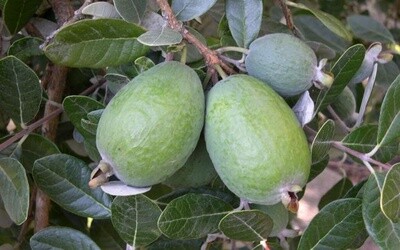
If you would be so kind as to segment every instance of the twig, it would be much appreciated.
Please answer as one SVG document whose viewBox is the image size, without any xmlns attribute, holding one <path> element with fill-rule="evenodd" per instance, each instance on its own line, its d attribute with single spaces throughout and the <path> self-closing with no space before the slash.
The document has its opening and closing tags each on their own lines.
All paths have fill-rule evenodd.
<svg viewBox="0 0 400 250">
<path fill-rule="evenodd" d="M 279 5 L 282 10 L 282 12 L 285 18 L 287 27 L 290 29 L 295 36 L 300 37 L 300 36 L 294 24 L 291 12 L 287 5 L 286 4 L 284 0 L 275 0 L 277 1 Z"/>
<path fill-rule="evenodd" d="M 338 115 L 335 111 L 331 106 L 332 105 L 328 105 L 328 107 L 327 108 L 330 113 L 333 117 L 338 123 L 341 128 L 346 132 L 350 132 L 350 129 Z"/>
</svg>

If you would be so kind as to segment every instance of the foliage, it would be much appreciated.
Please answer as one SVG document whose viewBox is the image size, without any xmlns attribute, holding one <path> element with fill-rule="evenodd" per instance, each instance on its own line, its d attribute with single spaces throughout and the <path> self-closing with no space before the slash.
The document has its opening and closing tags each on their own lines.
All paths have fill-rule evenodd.
<svg viewBox="0 0 400 250">
<path fill-rule="evenodd" d="M 127 246 L 140 249 L 224 249 L 240 245 L 242 249 L 353 249 L 362 246 L 368 236 L 381 249 L 396 249 L 400 243 L 400 165 L 399 150 L 400 136 L 399 11 L 395 1 L 305 1 L 306 5 L 289 1 L 249 0 L 115 0 L 111 1 L 1 0 L 0 111 L 0 248 L 65 249 L 123 249 Z M 312 160 L 309 183 L 328 168 L 347 174 L 323 196 L 318 206 L 320 212 L 299 232 L 294 213 L 290 214 L 282 204 L 272 206 L 251 204 L 233 194 L 218 177 L 202 187 L 174 188 L 161 183 L 148 188 L 135 189 L 117 181 L 113 175 L 107 185 L 90 189 L 89 182 L 100 175 L 103 169 L 95 168 L 102 158 L 96 147 L 96 128 L 104 109 L 116 93 L 139 74 L 166 60 L 182 61 L 193 69 L 202 81 L 205 94 L 222 79 L 232 74 L 247 74 L 245 60 L 251 44 L 255 39 L 271 33 L 287 33 L 302 39 L 316 54 L 320 68 L 334 78 L 331 86 L 316 83 L 302 96 L 282 97 L 294 109 L 308 139 Z M 341 114 L 335 108 L 355 104 L 344 98 L 338 98 L 345 88 L 355 97 L 356 112 Z M 293 72 L 283 66 L 279 73 L 283 77 Z M 352 83 L 361 73 L 367 73 L 362 82 Z M 301 192 L 291 200 L 301 199 Z"/>
</svg>

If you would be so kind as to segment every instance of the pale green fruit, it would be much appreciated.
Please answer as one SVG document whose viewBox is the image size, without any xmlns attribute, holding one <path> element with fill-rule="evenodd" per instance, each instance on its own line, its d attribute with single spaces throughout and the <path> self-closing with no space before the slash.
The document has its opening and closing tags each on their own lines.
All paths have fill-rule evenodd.
<svg viewBox="0 0 400 250">
<path fill-rule="evenodd" d="M 312 49 L 305 43 L 292 35 L 281 33 L 275 33 L 266 35 L 255 40 L 249 45 L 249 52 L 245 60 L 245 64 L 248 74 L 261 80 L 270 86 L 282 96 L 292 96 L 300 94 L 309 89 L 315 83 L 320 82 L 324 85 L 330 86 L 332 79 L 329 75 L 325 74 L 318 65 L 317 58 Z"/>
<path fill-rule="evenodd" d="M 181 168 L 175 173 L 165 181 L 163 183 L 171 187 L 176 188 L 181 188 L 198 187 L 206 185 L 216 178 L 217 174 L 215 170 L 206 148 L 205 142 L 203 136 L 201 136 L 197 145 L 194 151 L 186 162 L 182 168 Z"/>
<path fill-rule="evenodd" d="M 140 187 L 153 185 L 163 181 L 179 169 L 186 161 L 195 148 L 202 129 L 204 117 L 204 94 L 200 80 L 194 70 L 178 62 L 165 62 L 155 66 L 136 77 L 122 89 L 116 95 L 107 106 L 100 119 L 97 130 L 96 145 L 104 162 L 108 163 L 112 168 L 115 175 L 122 181 L 131 186 Z"/>
<path fill-rule="evenodd" d="M 205 138 L 207 149 L 219 176 L 227 187 L 238 196 L 250 202 L 269 205 L 277 203 L 282 200 L 289 202 L 289 192 L 297 192 L 305 185 L 310 171 L 311 159 L 309 148 L 305 135 L 293 112 L 283 99 L 272 89 L 256 78 L 246 75 L 233 75 L 217 83 L 210 91 L 207 97 L 206 108 Z"/>
</svg>

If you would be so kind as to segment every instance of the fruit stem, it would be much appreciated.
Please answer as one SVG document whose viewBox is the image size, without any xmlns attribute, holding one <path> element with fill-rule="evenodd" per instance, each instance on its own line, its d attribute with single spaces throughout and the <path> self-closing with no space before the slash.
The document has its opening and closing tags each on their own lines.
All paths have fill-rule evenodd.
<svg viewBox="0 0 400 250">
<path fill-rule="evenodd" d="M 215 50 L 218 54 L 221 54 L 227 52 L 233 52 L 231 51 L 238 52 L 243 54 L 247 54 L 249 53 L 249 49 L 244 48 L 240 47 L 230 46 L 226 46 L 228 47 L 222 47 Z"/>
<path fill-rule="evenodd" d="M 214 67 L 218 73 L 222 78 L 223 79 L 227 78 L 228 77 L 224 70 L 222 69 L 220 65 L 216 64 L 215 66 L 214 64 Z"/>
<path fill-rule="evenodd" d="M 108 182 L 108 178 L 112 175 L 113 175 L 113 171 L 110 165 L 106 162 L 102 160 L 101 160 L 97 167 L 94 169 L 93 170 L 91 174 L 91 179 L 88 184 L 90 188 L 94 188 L 98 187 L 107 182 Z"/>
<path fill-rule="evenodd" d="M 182 52 L 180 61 L 182 64 L 186 64 L 187 58 L 187 46 L 184 46 Z"/>
</svg>

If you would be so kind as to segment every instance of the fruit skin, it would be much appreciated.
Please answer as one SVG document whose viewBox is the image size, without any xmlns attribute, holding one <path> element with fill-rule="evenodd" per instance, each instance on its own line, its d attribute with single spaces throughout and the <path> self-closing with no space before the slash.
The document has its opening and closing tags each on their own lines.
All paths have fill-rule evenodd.
<svg viewBox="0 0 400 250">
<path fill-rule="evenodd" d="M 107 106 L 100 119 L 97 130 L 96 145 L 104 161 L 111 165 L 114 173 L 120 180 L 131 186 L 141 187 L 153 185 L 161 182 L 178 170 L 186 161 L 195 148 L 203 126 L 204 118 L 204 94 L 201 83 L 196 73 L 189 67 L 177 62 L 165 62 L 155 66 L 136 77 L 122 89 L 116 95 Z"/>
<path fill-rule="evenodd" d="M 310 47 L 298 38 L 288 34 L 278 33 L 274 33 L 263 36 L 253 41 L 249 47 L 249 52 L 245 60 L 245 64 L 248 74 L 257 78 L 269 85 L 282 96 L 292 96 L 300 94 L 308 89 L 313 85 L 313 81 L 318 71 L 316 55 Z"/>
<path fill-rule="evenodd" d="M 221 81 L 212 88 L 207 96 L 206 109 L 205 137 L 207 149 L 218 174 L 227 187 L 238 196 L 250 202 L 269 205 L 275 204 L 288 197 L 288 191 L 297 191 L 306 184 L 310 170 L 311 158 L 309 147 L 304 133 L 293 112 L 281 97 L 269 87 L 255 78 L 244 74 L 231 76 Z"/>
</svg>

